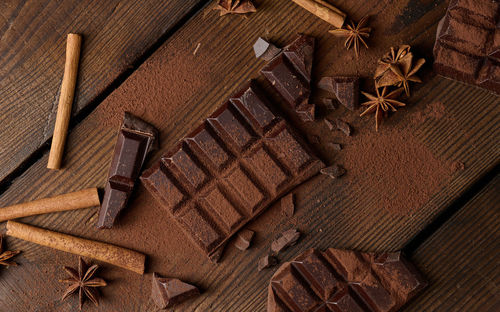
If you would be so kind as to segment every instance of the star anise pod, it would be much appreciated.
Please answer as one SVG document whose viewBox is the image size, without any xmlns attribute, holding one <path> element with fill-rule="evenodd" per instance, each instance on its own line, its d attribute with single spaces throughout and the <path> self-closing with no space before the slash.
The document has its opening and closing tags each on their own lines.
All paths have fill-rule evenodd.
<svg viewBox="0 0 500 312">
<path fill-rule="evenodd" d="M 17 266 L 17 263 L 12 261 L 7 261 L 10 259 L 19 254 L 22 251 L 3 251 L 3 247 L 2 249 L 3 243 L 3 238 L 4 237 L 0 236 L 0 265 L 7 266 Z"/>
<path fill-rule="evenodd" d="M 99 291 L 95 288 L 106 286 L 106 282 L 102 278 L 94 277 L 99 265 L 93 265 L 89 268 L 81 256 L 79 260 L 78 270 L 73 268 L 64 266 L 64 270 L 69 274 L 70 278 L 59 281 L 61 282 L 70 284 L 68 288 L 61 299 L 64 300 L 74 293 L 78 291 L 79 297 L 79 308 L 81 310 L 86 297 L 98 307 Z"/>
<path fill-rule="evenodd" d="M 390 70 L 391 65 L 397 65 L 406 58 L 410 57 L 412 54 L 410 51 L 411 47 L 408 45 L 401 45 L 397 51 L 392 46 L 390 51 L 386 54 L 378 61 L 378 65 L 375 72 L 374 79 L 378 80 L 381 77 Z"/>
<path fill-rule="evenodd" d="M 353 46 L 357 58 L 359 55 L 359 49 L 361 42 L 368 50 L 368 46 L 363 37 L 367 38 L 370 36 L 371 28 L 367 26 L 368 16 L 364 16 L 361 20 L 356 26 L 353 21 L 346 25 L 346 28 L 341 28 L 328 31 L 332 34 L 339 37 L 346 37 L 345 46 L 348 50 Z"/>
<path fill-rule="evenodd" d="M 256 12 L 256 9 L 252 1 L 253 0 L 219 0 L 216 9 L 220 10 L 220 15 L 222 16 L 228 14 L 243 14 Z"/>
<path fill-rule="evenodd" d="M 376 129 L 378 132 L 379 125 L 381 124 L 383 117 L 389 110 L 394 112 L 397 110 L 396 107 L 402 107 L 406 106 L 405 104 L 397 100 L 396 100 L 400 95 L 403 89 L 401 88 L 395 90 L 387 94 L 387 89 L 385 86 L 380 94 L 379 88 L 376 88 L 376 96 L 370 94 L 365 92 L 361 92 L 370 100 L 360 105 L 365 106 L 369 106 L 360 116 L 375 112 Z"/>
</svg>

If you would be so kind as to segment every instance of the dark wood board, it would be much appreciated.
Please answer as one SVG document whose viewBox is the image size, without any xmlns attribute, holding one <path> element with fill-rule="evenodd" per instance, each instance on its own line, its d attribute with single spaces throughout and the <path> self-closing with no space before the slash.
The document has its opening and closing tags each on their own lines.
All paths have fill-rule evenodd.
<svg viewBox="0 0 500 312">
<path fill-rule="evenodd" d="M 23 222 L 55 230 L 114 243 L 146 253 L 150 259 L 147 272 L 157 271 L 165 275 L 180 277 L 202 287 L 203 295 L 178 307 L 174 311 L 265 311 L 266 287 L 273 270 L 256 273 L 256 261 L 268 251 L 272 238 L 281 231 L 296 225 L 305 235 L 297 246 L 280 254 L 280 260 L 290 259 L 308 247 L 354 248 L 368 251 L 399 250 L 467 189 L 497 164 L 500 157 L 496 139 L 500 133 L 499 98 L 483 90 L 431 75 L 428 67 L 425 82 L 414 94 L 407 109 L 392 118 L 385 127 L 405 130 L 406 117 L 419 112 L 437 100 L 446 107 L 446 118 L 426 120 L 411 126 L 413 136 L 439 158 L 451 162 L 459 160 L 465 163 L 465 170 L 454 173 L 430 199 L 411 214 L 395 216 L 387 211 L 374 211 L 374 190 L 348 187 L 343 179 L 333 180 L 320 175 L 296 189 L 297 213 L 292 219 L 280 218 L 279 204 L 273 206 L 248 227 L 258 232 L 255 243 L 249 251 L 242 253 L 229 246 L 220 265 L 213 265 L 193 248 L 182 248 L 168 240 L 168 233 L 179 230 L 173 221 L 157 206 L 143 187 L 138 187 L 128 209 L 112 231 L 99 231 L 94 228 L 98 212 L 93 209 L 25 218 Z M 346 54 L 340 42 L 327 34 L 328 26 L 288 1 L 259 1 L 260 12 L 249 17 L 219 17 L 207 7 L 169 40 L 142 66 L 136 71 L 87 118 L 74 128 L 69 137 L 66 157 L 67 169 L 58 173 L 45 169 L 47 154 L 19 177 L 0 197 L 0 206 L 58 194 L 90 186 L 104 186 L 122 110 L 127 108 L 160 128 L 162 150 L 151 157 L 149 164 L 214 110 L 247 79 L 256 76 L 263 63 L 255 59 L 251 47 L 259 35 L 268 35 L 279 44 L 287 42 L 298 32 L 306 32 L 319 38 L 315 75 L 319 77 L 325 74 L 357 74 L 369 78 L 377 60 L 392 45 L 408 42 L 429 60 L 436 26 L 446 7 L 446 1 L 360 1 L 337 1 L 338 5 L 356 20 L 368 13 L 375 16 L 373 26 L 377 31 L 372 39 L 372 48 L 356 63 L 353 57 L 348 69 L 337 60 Z M 57 266 L 75 263 L 75 257 L 8 237 L 8 247 L 24 250 L 18 267 L 3 271 L 0 281 L 0 304 L 9 305 L 17 303 L 17 311 L 23 311 L 32 303 L 28 287 L 41 287 L 46 280 L 55 281 L 54 276 L 61 276 Z M 130 273 L 104 266 L 107 279 L 114 280 L 115 284 L 103 290 L 102 309 L 121 309 L 125 311 L 156 311 L 148 297 L 150 289 L 150 275 L 129 277 Z M 56 306 L 62 310 L 75 306 L 75 301 L 59 303 L 63 288 L 55 286 L 37 293 L 35 304 L 43 308 Z M 356 114 L 340 109 L 334 115 L 349 118 L 358 133 L 373 131 L 373 118 L 359 119 Z M 321 123 L 306 126 L 296 123 L 306 134 L 317 134 L 324 138 L 338 139 L 348 146 L 351 139 L 327 133 Z M 148 224 L 148 218 L 158 218 L 158 222 L 149 230 L 130 234 L 126 230 Z M 319 143 L 318 149 L 328 163 L 342 159 L 342 154 L 332 155 Z M 161 81 L 147 80 L 151 71 L 171 77 Z M 168 253 L 157 254 L 158 237 L 165 237 L 160 242 L 170 248 Z M 134 102 L 152 103 L 150 109 L 134 108 Z M 354 184 L 367 185 L 362 176 L 351 177 Z M 146 88 L 148 95 L 139 94 L 136 88 Z M 127 306 L 119 301 L 127 296 Z M 181 95 L 171 89 L 183 90 Z"/>
<path fill-rule="evenodd" d="M 150 1 L 87 0 L 81 1 L 29 0 L 8 0 L 0 2 L 0 131 L 2 139 L 0 143 L 0 182 L 11 173 L 51 138 L 55 121 L 58 99 L 58 93 L 64 69 L 66 36 L 70 32 L 81 33 L 84 38 L 77 87 L 73 109 L 73 115 L 77 114 L 94 100 L 122 74 L 130 68 L 170 29 L 174 26 L 193 8 L 206 1 L 198 0 Z"/>
</svg>

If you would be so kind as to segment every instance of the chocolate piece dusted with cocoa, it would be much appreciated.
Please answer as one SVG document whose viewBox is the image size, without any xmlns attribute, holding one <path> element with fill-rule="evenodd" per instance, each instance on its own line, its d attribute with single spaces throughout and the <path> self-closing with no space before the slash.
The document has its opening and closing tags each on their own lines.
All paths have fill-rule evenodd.
<svg viewBox="0 0 500 312">
<path fill-rule="evenodd" d="M 141 169 L 149 152 L 153 150 L 157 147 L 157 142 L 158 132 L 154 127 L 141 119 L 125 111 L 123 122 L 119 130 L 117 142 L 115 146 L 113 159 L 110 168 L 108 181 L 105 188 L 102 204 L 100 208 L 97 226 L 100 228 L 111 228 L 118 215 L 125 207 L 129 197 L 133 190 L 137 178 L 139 177 Z"/>
<path fill-rule="evenodd" d="M 400 252 L 377 254 L 335 249 L 331 248 L 323 252 L 311 248 L 293 260 L 282 265 L 272 277 L 268 289 L 268 312 L 335 311 L 351 312 L 356 311 L 392 312 L 397 311 L 420 292 L 427 284 L 417 269 L 402 256 Z"/>
<path fill-rule="evenodd" d="M 250 83 L 217 110 L 193 132 L 182 140 L 175 148 L 162 156 L 160 160 L 141 175 L 141 181 L 167 212 L 171 214 L 185 233 L 201 248 L 206 255 L 210 256 L 235 233 L 264 210 L 273 202 L 317 173 L 324 165 L 311 151 L 284 119 L 269 109 L 268 99 L 254 83 Z"/>
<path fill-rule="evenodd" d="M 329 98 L 323 98 L 322 101 L 323 104 L 327 110 L 335 110 L 336 108 L 336 107 L 333 100 Z"/>
<path fill-rule="evenodd" d="M 307 35 L 300 35 L 293 42 L 284 48 L 282 53 L 277 56 L 261 70 L 261 74 L 269 81 L 274 88 L 284 99 L 287 103 L 297 114 L 300 119 L 305 122 L 314 120 L 314 105 L 309 103 L 309 99 L 311 91 L 311 79 L 315 42 L 315 38 Z"/>
<path fill-rule="evenodd" d="M 333 149 L 337 151 L 343 150 L 342 149 L 342 145 L 338 143 L 328 143 L 328 147 L 329 146 Z"/>
<path fill-rule="evenodd" d="M 261 271 L 267 268 L 274 266 L 278 263 L 278 260 L 274 257 L 270 255 L 267 255 L 259 259 L 258 264 L 258 271 Z"/>
<path fill-rule="evenodd" d="M 434 70 L 440 75 L 484 88 L 500 95 L 500 2 L 488 0 L 451 0 L 446 15 L 439 23 L 434 48 Z"/>
<path fill-rule="evenodd" d="M 350 110 L 356 110 L 359 106 L 359 77 L 354 77 L 336 76 L 334 77 L 324 77 L 319 81 L 318 86 L 320 88 L 336 95 L 337 100 L 343 105 Z"/>
<path fill-rule="evenodd" d="M 337 129 L 344 133 L 346 136 L 350 136 L 352 133 L 352 129 L 350 125 L 346 122 L 340 119 L 336 119 L 335 122 Z"/>
<path fill-rule="evenodd" d="M 255 232 L 247 229 L 243 229 L 238 232 L 238 233 L 236 237 L 235 242 L 234 244 L 236 248 L 243 251 L 249 248 L 252 240 L 254 236 Z"/>
<path fill-rule="evenodd" d="M 282 198 L 280 203 L 281 205 L 281 209 L 283 213 L 286 217 L 291 217 L 294 215 L 295 209 L 294 199 L 294 195 L 293 193 L 289 193 L 289 194 L 283 197 Z"/>
<path fill-rule="evenodd" d="M 278 48 L 274 45 L 271 43 L 260 37 L 259 37 L 255 43 L 253 47 L 256 57 L 259 58 L 263 59 L 265 61 L 269 61 L 271 60 L 283 50 L 279 48 Z"/>
<path fill-rule="evenodd" d="M 175 278 L 164 278 L 157 274 L 158 273 L 153 273 L 152 284 L 152 292 L 151 296 L 156 305 L 161 309 L 168 308 L 185 301 L 200 294 L 198 288 L 192 285 Z"/>
<path fill-rule="evenodd" d="M 334 125 L 332 121 L 328 119 L 325 118 L 324 121 L 325 124 L 330 131 L 334 130 L 335 128 L 336 130 L 336 125 Z"/>
<path fill-rule="evenodd" d="M 297 229 L 291 229 L 282 233 L 272 242 L 271 246 L 271 250 L 276 254 L 280 252 L 290 246 L 295 245 L 298 240 L 300 237 L 301 233 L 296 230 Z"/>
<path fill-rule="evenodd" d="M 346 173 L 346 170 L 341 166 L 336 164 L 322 169 L 320 170 L 321 174 L 327 175 L 331 178 L 338 178 L 342 176 Z"/>
</svg>

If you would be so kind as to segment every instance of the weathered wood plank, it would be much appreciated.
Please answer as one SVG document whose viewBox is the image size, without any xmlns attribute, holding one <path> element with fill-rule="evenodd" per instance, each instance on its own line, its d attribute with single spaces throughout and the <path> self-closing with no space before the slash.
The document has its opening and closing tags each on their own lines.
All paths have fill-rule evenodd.
<svg viewBox="0 0 500 312">
<path fill-rule="evenodd" d="M 205 1 L 199 0 L 155 1 L 121 1 L 117 0 L 103 1 L 94 0 L 76 1 L 32 0 L 9 0 L 0 2 L 0 164 L 0 182 L 51 138 L 57 109 L 57 98 L 64 67 L 66 33 L 75 32 L 83 34 L 84 40 L 75 100 L 73 115 L 77 114 L 94 100 L 116 79 L 125 72 L 151 47 L 192 9 Z"/>
</svg>

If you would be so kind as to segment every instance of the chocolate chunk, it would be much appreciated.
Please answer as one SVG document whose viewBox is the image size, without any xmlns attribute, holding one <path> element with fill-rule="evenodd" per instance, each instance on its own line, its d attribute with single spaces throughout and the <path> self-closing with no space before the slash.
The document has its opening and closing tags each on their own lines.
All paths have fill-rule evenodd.
<svg viewBox="0 0 500 312">
<path fill-rule="evenodd" d="M 324 121 L 324 122 L 330 131 L 334 130 L 336 128 L 336 124 L 335 127 L 331 120 L 325 118 Z"/>
<path fill-rule="evenodd" d="M 326 108 L 328 110 L 335 110 L 336 108 L 336 107 L 333 100 L 329 98 L 323 98 L 322 100 L 323 104 Z"/>
<path fill-rule="evenodd" d="M 338 178 L 342 176 L 346 173 L 346 171 L 342 166 L 338 165 L 332 165 L 332 166 L 325 168 L 324 168 L 320 170 L 321 174 L 327 175 L 331 177 L 332 178 Z"/>
<path fill-rule="evenodd" d="M 271 246 L 271 250 L 276 254 L 280 252 L 288 247 L 293 245 L 297 242 L 300 237 L 300 232 L 299 232 L 295 229 L 291 229 L 282 233 L 272 242 Z"/>
<path fill-rule="evenodd" d="M 294 195 L 293 193 L 289 193 L 289 194 L 283 197 L 282 198 L 280 203 L 281 205 L 281 209 L 283 213 L 286 217 L 291 217 L 294 215 L 295 209 L 294 199 Z"/>
<path fill-rule="evenodd" d="M 272 60 L 275 56 L 281 52 L 282 50 L 271 43 L 260 37 L 259 37 L 257 41 L 255 43 L 253 47 L 256 57 L 259 58 L 263 59 L 264 61 L 268 61 Z"/>
<path fill-rule="evenodd" d="M 300 35 L 294 41 L 283 49 L 283 51 L 261 70 L 261 74 L 269 81 L 274 88 L 284 99 L 290 107 L 296 111 L 300 119 L 305 122 L 314 120 L 314 105 L 309 103 L 309 99 L 311 91 L 310 84 L 311 80 L 315 41 L 314 37 L 304 35 Z"/>
<path fill-rule="evenodd" d="M 427 283 L 415 267 L 404 258 L 400 252 L 379 254 L 357 252 L 330 248 L 324 252 L 313 249 L 309 249 L 290 262 L 284 263 L 276 272 L 271 279 L 268 289 L 268 312 L 287 311 L 299 312 L 304 311 L 366 311 L 389 312 L 397 311 L 407 302 L 420 293 Z"/>
<path fill-rule="evenodd" d="M 439 24 L 434 49 L 434 70 L 440 75 L 484 88 L 500 95 L 500 2 L 488 0 L 467 1 L 463 0 L 451 0 L 446 14 Z"/>
<path fill-rule="evenodd" d="M 160 276 L 156 273 L 153 273 L 152 286 L 152 294 L 151 296 L 156 305 L 161 309 L 168 308 L 187 300 L 200 294 L 197 287 L 181 281 L 181 280 L 173 278 L 164 278 Z"/>
<path fill-rule="evenodd" d="M 167 212 L 171 214 L 181 228 L 206 255 L 210 256 L 234 234 L 263 211 L 272 203 L 295 187 L 316 174 L 324 165 L 311 151 L 284 119 L 269 109 L 268 99 L 255 83 L 251 83 L 231 98 L 194 131 L 185 138 L 173 149 L 161 157 L 160 161 L 142 174 L 141 180 L 145 186 Z"/>
<path fill-rule="evenodd" d="M 357 109 L 359 105 L 359 77 L 348 77 L 338 76 L 336 77 L 324 77 L 319 81 L 318 86 L 320 88 L 336 95 L 338 101 L 347 108 L 351 110 Z"/>
<path fill-rule="evenodd" d="M 329 146 L 333 148 L 333 149 L 338 151 L 342 150 L 342 145 L 338 143 L 328 143 Z"/>
<path fill-rule="evenodd" d="M 336 119 L 335 122 L 337 129 L 343 132 L 346 136 L 350 136 L 352 132 L 352 129 L 348 123 L 340 119 Z"/>
<path fill-rule="evenodd" d="M 278 262 L 278 260 L 274 257 L 270 255 L 267 255 L 259 259 L 258 264 L 258 271 L 261 271 L 265 269 L 273 266 L 277 264 Z"/>
<path fill-rule="evenodd" d="M 157 142 L 158 132 L 153 126 L 125 111 L 123 122 L 119 130 L 117 142 L 115 146 L 113 159 L 110 168 L 108 181 L 105 187 L 104 197 L 102 203 L 99 213 L 99 217 L 97 225 L 100 228 L 111 228 L 118 215 L 125 207 L 134 187 L 135 182 L 139 175 L 148 153 L 157 147 Z"/>
<path fill-rule="evenodd" d="M 249 248 L 255 232 L 245 229 L 240 230 L 238 233 L 234 244 L 236 248 L 243 251 Z"/>
<path fill-rule="evenodd" d="M 223 253 L 225 248 L 225 244 L 218 248 L 208 256 L 211 262 L 215 264 L 219 263 L 221 261 Z"/>
</svg>

